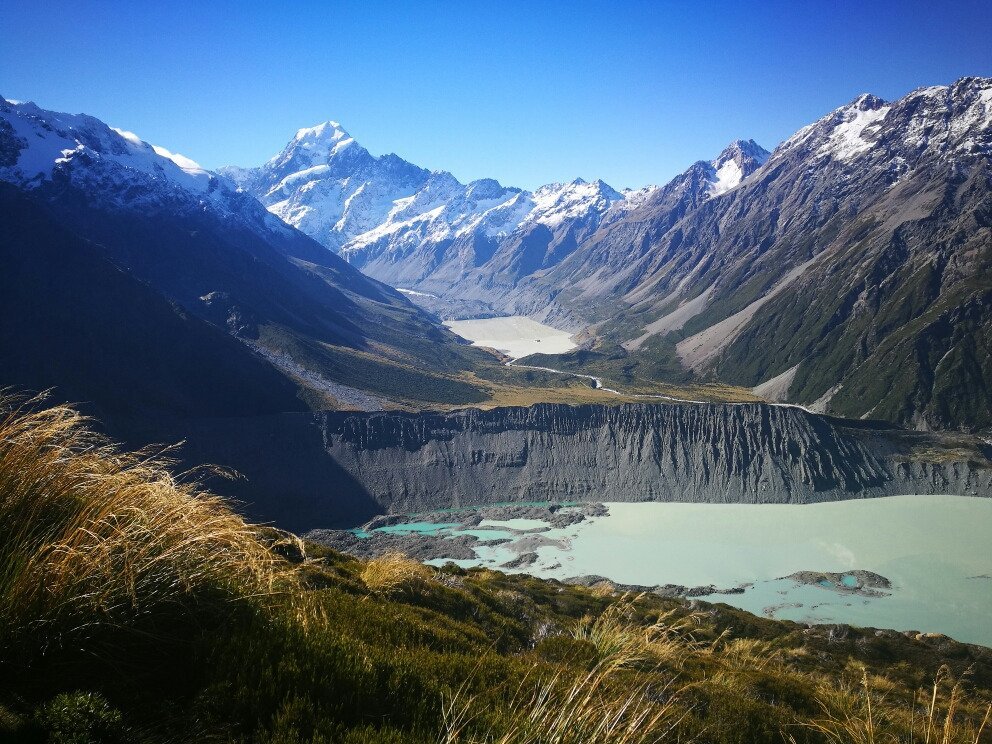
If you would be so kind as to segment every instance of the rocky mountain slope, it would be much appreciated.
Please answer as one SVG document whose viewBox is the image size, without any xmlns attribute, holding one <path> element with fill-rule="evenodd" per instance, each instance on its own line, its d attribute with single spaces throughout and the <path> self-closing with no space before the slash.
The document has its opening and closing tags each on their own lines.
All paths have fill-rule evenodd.
<svg viewBox="0 0 992 744">
<path fill-rule="evenodd" d="M 624 344 L 630 364 L 641 358 L 666 355 L 696 376 L 755 386 L 773 399 L 803 403 L 846 416 L 882 418 L 919 427 L 986 427 L 992 423 L 990 317 L 992 242 L 992 80 L 968 78 L 949 86 L 921 89 L 892 104 L 865 94 L 782 143 L 758 171 L 738 187 L 699 206 L 674 223 L 669 209 L 647 210 L 605 230 L 541 280 L 537 295 L 554 287 L 574 287 L 555 296 L 570 312 L 603 322 L 598 334 Z"/>
<path fill-rule="evenodd" d="M 53 214 L 8 184 L 0 184 L 0 288 L 0 385 L 30 390 L 53 390 L 62 399 L 83 402 L 113 429 L 119 420 L 259 415 L 307 410 L 294 382 L 224 330 L 189 313 L 110 261 L 101 247 L 58 225 Z"/>
<path fill-rule="evenodd" d="M 992 496 L 992 475 L 984 445 L 976 439 L 945 440 L 925 440 L 892 427 L 855 425 L 809 413 L 798 408 L 759 404 L 568 406 L 547 404 L 530 407 L 438 414 L 324 414 L 325 441 L 331 457 L 346 470 L 372 499 L 391 512 L 417 512 L 462 505 L 513 501 L 595 499 L 610 501 L 688 501 L 766 503 L 798 503 L 896 494 L 945 493 Z M 936 459 L 924 449 L 938 443 L 945 453 Z"/>
<path fill-rule="evenodd" d="M 88 116 L 63 114 L 0 100 L 0 183 L 3 200 L 5 311 L 0 321 L 4 383 L 36 390 L 54 385 L 61 395 L 111 409 L 178 415 L 242 415 L 334 407 L 356 387 L 387 398 L 472 403 L 486 398 L 477 387 L 454 379 L 450 372 L 471 368 L 465 349 L 451 333 L 393 289 L 370 278 L 272 214 L 227 179 Z"/>
<path fill-rule="evenodd" d="M 992 450 L 979 438 L 965 434 L 913 432 L 883 423 L 856 422 L 813 414 L 796 407 L 761 404 L 636 404 L 571 406 L 555 404 L 432 413 L 330 411 L 242 420 L 204 421 L 183 430 L 192 459 L 206 460 L 222 441 L 224 460 L 247 478 L 224 488 L 250 507 L 250 515 L 299 532 L 324 527 L 350 528 L 383 513 L 412 513 L 460 506 L 527 501 L 687 501 L 733 503 L 799 503 L 902 494 L 956 494 L 992 497 Z"/>
</svg>

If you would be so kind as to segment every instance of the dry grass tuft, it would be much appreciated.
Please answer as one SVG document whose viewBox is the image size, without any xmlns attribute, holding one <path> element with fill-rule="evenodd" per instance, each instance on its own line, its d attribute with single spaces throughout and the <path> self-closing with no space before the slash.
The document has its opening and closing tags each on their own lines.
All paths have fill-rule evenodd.
<svg viewBox="0 0 992 744">
<path fill-rule="evenodd" d="M 725 641 L 719 651 L 719 656 L 729 668 L 739 670 L 764 670 L 780 661 L 782 655 L 769 642 L 751 638 L 730 638 L 720 639 Z"/>
<path fill-rule="evenodd" d="M 436 576 L 433 569 L 402 554 L 393 552 L 384 554 L 367 562 L 360 575 L 361 579 L 371 591 L 383 595 L 389 595 L 422 589 L 435 582 Z"/>
<path fill-rule="evenodd" d="M 47 637 L 64 641 L 68 635 L 127 623 L 165 608 L 178 613 L 213 603 L 273 593 L 283 584 L 291 586 L 292 573 L 256 539 L 254 529 L 227 508 L 221 498 L 202 492 L 196 483 L 180 481 L 169 472 L 170 462 L 148 453 L 127 453 L 87 428 L 86 419 L 66 405 L 41 409 L 44 398 L 19 399 L 0 397 L 0 522 L 7 530 L 0 548 L 0 647 L 30 634 L 37 643 Z"/>
<path fill-rule="evenodd" d="M 639 626 L 632 622 L 635 598 L 622 600 L 611 605 L 597 617 L 586 616 L 578 622 L 572 632 L 574 639 L 588 641 L 597 649 L 600 660 L 618 667 L 632 666 L 644 661 L 661 662 L 676 665 L 680 664 L 690 652 L 700 650 L 701 646 L 693 639 L 690 630 L 694 624 L 692 614 L 679 618 L 674 610 L 661 614 L 655 622 L 648 626 Z"/>
<path fill-rule="evenodd" d="M 821 701 L 825 716 L 806 725 L 822 735 L 826 741 L 836 744 L 897 744 L 903 741 L 918 742 L 922 744 L 979 744 L 992 714 L 992 704 L 986 705 L 980 724 L 975 725 L 975 716 L 960 716 L 966 697 L 962 679 L 954 680 L 945 666 L 938 671 L 930 690 L 915 694 L 908 711 L 893 711 L 891 705 L 885 705 L 888 716 L 879 714 L 886 697 L 876 691 L 866 670 L 862 670 L 862 677 L 857 690 L 841 689 L 834 692 Z M 905 736 L 893 732 L 896 727 L 905 729 Z"/>
<path fill-rule="evenodd" d="M 590 587 L 590 592 L 594 597 L 601 598 L 605 598 L 614 595 L 617 591 L 616 587 L 611 582 L 603 580 L 594 584 Z"/>
<path fill-rule="evenodd" d="M 483 740 L 468 733 L 472 723 L 480 714 L 472 697 L 462 703 L 463 691 L 454 697 L 444 708 L 445 729 L 440 739 L 441 744 L 597 744 L 644 744 L 661 741 L 674 733 L 686 712 L 677 707 L 679 695 L 670 682 L 662 686 L 636 683 L 619 694 L 611 689 L 611 683 L 618 672 L 618 666 L 605 660 L 583 676 L 571 680 L 561 673 L 533 687 L 523 683 L 505 709 L 512 714 L 504 733 L 497 737 L 487 734 Z"/>
</svg>

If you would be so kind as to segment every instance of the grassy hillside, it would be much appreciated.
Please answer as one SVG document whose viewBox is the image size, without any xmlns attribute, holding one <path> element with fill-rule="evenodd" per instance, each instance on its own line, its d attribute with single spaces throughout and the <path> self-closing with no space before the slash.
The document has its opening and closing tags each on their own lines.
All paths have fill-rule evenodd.
<svg viewBox="0 0 992 744">
<path fill-rule="evenodd" d="M 488 571 L 435 570 L 393 555 L 365 563 L 306 544 L 290 534 L 248 525 L 219 501 L 148 453 L 127 454 L 90 433 L 74 410 L 0 403 L 0 520 L 6 531 L 0 546 L 0 740 L 16 742 L 266 742 L 462 743 L 723 742 L 974 742 L 992 740 L 984 723 L 992 690 L 992 651 L 939 638 L 839 627 L 813 629 L 755 617 L 723 605 L 691 604 L 649 596 L 622 596 L 607 585 L 586 589 Z"/>
</svg>

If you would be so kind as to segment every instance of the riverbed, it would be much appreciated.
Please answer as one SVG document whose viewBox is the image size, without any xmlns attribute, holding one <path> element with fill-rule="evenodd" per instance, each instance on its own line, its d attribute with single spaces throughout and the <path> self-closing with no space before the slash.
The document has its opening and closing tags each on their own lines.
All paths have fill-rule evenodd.
<svg viewBox="0 0 992 744">
<path fill-rule="evenodd" d="M 515 360 L 535 353 L 554 354 L 562 354 L 577 348 L 569 333 L 535 321 L 525 316 L 511 316 L 505 317 L 449 321 L 445 321 L 444 325 L 461 337 L 471 341 L 473 345 L 496 349 Z"/>
</svg>

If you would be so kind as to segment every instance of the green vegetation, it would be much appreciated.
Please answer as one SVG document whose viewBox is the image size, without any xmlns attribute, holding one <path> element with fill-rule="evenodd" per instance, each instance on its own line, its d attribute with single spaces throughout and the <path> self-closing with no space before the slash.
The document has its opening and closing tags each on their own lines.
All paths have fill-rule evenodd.
<svg viewBox="0 0 992 744">
<path fill-rule="evenodd" d="M 285 328 L 277 326 L 268 326 L 260 329 L 259 343 L 270 351 L 290 358 L 297 364 L 328 380 L 400 401 L 413 401 L 432 404 L 470 404 L 484 401 L 487 397 L 484 391 L 473 385 L 436 371 L 446 366 L 440 354 L 429 364 L 411 357 L 405 357 L 395 349 L 384 347 L 375 347 L 365 351 L 327 344 L 300 336 Z M 460 360 L 448 360 L 454 370 L 465 366 Z"/>
<path fill-rule="evenodd" d="M 431 569 L 394 554 L 366 564 L 270 528 L 252 527 L 151 453 L 127 454 L 91 433 L 71 409 L 0 402 L 0 516 L 6 535 L 0 546 L 0 740 L 15 742 L 308 742 L 462 744 L 566 744 L 668 742 L 975 742 L 992 740 L 983 725 L 992 688 L 992 651 L 934 637 L 847 628 L 813 628 L 762 619 L 723 605 L 693 605 L 650 595 L 624 596 L 605 583 L 589 589 L 484 570 Z"/>
<path fill-rule="evenodd" d="M 559 355 L 535 354 L 518 361 L 522 365 L 544 366 L 565 371 L 599 377 L 606 386 L 621 390 L 632 400 L 644 395 L 665 395 L 677 398 L 718 402 L 741 402 L 758 400 L 749 389 L 727 384 L 701 381 L 695 379 L 692 373 L 682 368 L 676 353 L 674 334 L 650 338 L 636 353 L 627 352 L 623 347 L 601 340 L 593 349 L 580 349 Z"/>
</svg>

